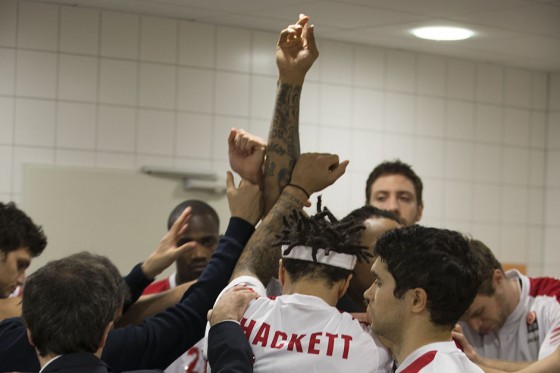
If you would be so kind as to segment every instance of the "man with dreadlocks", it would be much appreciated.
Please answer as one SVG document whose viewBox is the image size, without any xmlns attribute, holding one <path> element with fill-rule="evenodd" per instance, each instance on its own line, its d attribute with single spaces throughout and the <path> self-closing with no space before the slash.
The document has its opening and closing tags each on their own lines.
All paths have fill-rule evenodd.
<svg viewBox="0 0 560 373">
<path fill-rule="evenodd" d="M 307 217 L 301 210 L 311 194 L 323 189 L 338 179 L 346 169 L 347 161 L 339 163 L 338 156 L 329 154 L 303 154 L 299 158 L 294 168 L 290 182 L 251 239 L 235 269 L 234 278 L 226 290 L 240 284 L 248 286 L 261 296 L 250 305 L 239 322 L 255 354 L 254 372 L 276 371 L 303 372 L 307 371 L 344 372 L 352 371 L 369 372 L 386 372 L 389 356 L 386 350 L 378 346 L 371 337 L 350 314 L 341 312 L 334 307 L 339 299 L 346 291 L 352 277 L 352 271 L 357 261 L 368 259 L 369 253 L 365 247 L 359 245 L 360 234 L 364 227 L 351 220 L 338 222 L 327 209 L 321 209 L 315 216 Z M 278 277 L 283 287 L 283 295 L 272 299 L 265 297 L 265 287 L 270 275 L 271 262 L 278 252 L 279 262 Z M 227 323 L 213 324 L 212 328 L 220 327 Z"/>
</svg>

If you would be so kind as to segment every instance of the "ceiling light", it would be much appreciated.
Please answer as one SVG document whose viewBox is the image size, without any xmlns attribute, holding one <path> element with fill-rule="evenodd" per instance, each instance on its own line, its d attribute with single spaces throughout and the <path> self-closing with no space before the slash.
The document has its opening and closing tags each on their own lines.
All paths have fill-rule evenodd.
<svg viewBox="0 0 560 373">
<path fill-rule="evenodd" d="M 468 29 L 455 27 L 435 26 L 433 27 L 425 27 L 414 29 L 413 28 L 412 32 L 416 37 L 424 39 L 440 41 L 446 41 L 463 40 L 469 38 L 474 35 L 473 31 Z"/>
</svg>

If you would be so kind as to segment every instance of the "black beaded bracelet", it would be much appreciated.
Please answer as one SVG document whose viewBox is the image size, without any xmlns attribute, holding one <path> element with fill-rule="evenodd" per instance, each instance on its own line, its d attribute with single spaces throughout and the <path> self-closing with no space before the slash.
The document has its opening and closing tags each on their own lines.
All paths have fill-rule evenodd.
<svg viewBox="0 0 560 373">
<path fill-rule="evenodd" d="M 308 199 L 310 198 L 310 194 L 302 187 L 298 185 L 290 183 L 291 184 L 287 184 L 287 186 L 291 186 L 300 190 L 306 195 Z"/>
</svg>

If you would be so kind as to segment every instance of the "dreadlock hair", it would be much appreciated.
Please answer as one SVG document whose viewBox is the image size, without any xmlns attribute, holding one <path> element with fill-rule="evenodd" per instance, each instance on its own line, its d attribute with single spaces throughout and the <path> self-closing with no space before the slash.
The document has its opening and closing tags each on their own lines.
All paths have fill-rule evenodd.
<svg viewBox="0 0 560 373">
<path fill-rule="evenodd" d="M 319 249 L 323 249 L 328 256 L 331 251 L 356 256 L 358 261 L 368 260 L 372 255 L 365 246 L 360 245 L 360 232 L 365 228 L 362 223 L 357 224 L 355 219 L 346 219 L 340 222 L 326 207 L 322 209 L 321 197 L 318 197 L 317 214 L 309 217 L 300 210 L 293 210 L 289 216 L 283 218 L 283 228 L 280 234 L 276 236 L 277 240 L 273 245 L 288 245 L 282 255 L 288 255 L 295 246 L 306 246 L 311 248 L 313 262 L 287 258 L 282 259 L 284 266 L 290 275 L 293 281 L 306 277 L 313 278 L 325 279 L 331 288 L 334 283 L 346 278 L 353 271 L 324 264 L 317 262 L 317 254 Z"/>
</svg>

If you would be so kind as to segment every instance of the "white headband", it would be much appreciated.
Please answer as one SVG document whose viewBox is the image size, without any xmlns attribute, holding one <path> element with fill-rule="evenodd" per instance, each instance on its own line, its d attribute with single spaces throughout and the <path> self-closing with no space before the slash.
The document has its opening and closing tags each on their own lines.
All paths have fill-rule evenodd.
<svg viewBox="0 0 560 373">
<path fill-rule="evenodd" d="M 317 262 L 323 264 L 349 270 L 353 269 L 356 263 L 357 259 L 355 255 L 346 254 L 333 251 L 331 250 L 327 255 L 324 249 L 318 249 L 316 255 Z M 285 251 L 290 245 L 282 245 L 281 250 L 282 258 L 294 259 L 312 262 L 315 262 L 312 255 L 313 248 L 306 246 L 294 246 L 288 254 L 284 254 Z"/>
</svg>

